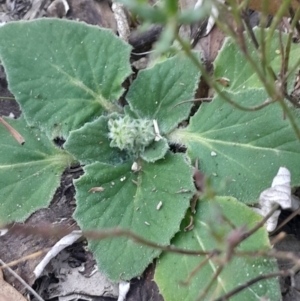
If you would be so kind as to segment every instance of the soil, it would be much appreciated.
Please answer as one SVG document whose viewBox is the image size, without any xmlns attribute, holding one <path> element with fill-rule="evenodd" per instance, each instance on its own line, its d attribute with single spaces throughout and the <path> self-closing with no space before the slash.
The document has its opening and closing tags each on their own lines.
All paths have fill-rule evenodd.
<svg viewBox="0 0 300 301">
<path fill-rule="evenodd" d="M 70 8 L 66 14 L 61 1 L 38 0 L 34 1 L 14 0 L 16 1 L 0 1 L 0 21 L 27 20 L 42 17 L 61 17 L 75 20 L 79 20 L 102 27 L 110 28 L 117 33 L 117 25 L 109 1 L 83 0 L 67 0 Z M 57 223 L 67 228 L 76 224 L 72 217 L 76 205 L 74 197 L 74 188 L 72 184 L 72 180 L 79 177 L 82 173 L 80 169 L 76 171 L 69 169 L 62 176 L 61 183 L 49 207 L 36 212 L 26 221 L 26 225 L 40 225 L 46 223 Z M 55 237 L 49 238 L 8 233 L 0 238 L 0 258 L 5 262 L 10 262 L 16 260 L 40 250 L 52 247 L 59 239 Z M 156 263 L 152 263 L 140 277 L 132 280 L 131 287 L 126 300 L 131 301 L 163 301 L 153 278 Z M 59 281 L 53 273 L 49 273 L 46 277 L 36 280 L 32 271 L 41 260 L 42 256 L 38 256 L 28 260 L 22 261 L 12 267 L 28 284 L 38 291 L 45 300 L 59 300 L 57 299 L 47 299 L 46 290 L 43 285 Z M 139 53 L 148 51 L 159 36 L 162 30 L 161 26 L 154 25 L 146 33 L 139 33 L 132 29 L 129 36 L 129 42 L 134 48 L 133 53 Z M 8 116 L 12 114 L 16 118 L 21 115 L 21 110 L 8 89 L 4 70 L 1 66 L 0 71 L 0 116 Z M 300 217 L 298 215 L 281 229 L 288 234 L 287 238 L 280 242 L 276 247 L 280 250 L 287 250 L 300 254 Z M 196 43 L 195 49 L 202 49 L 209 68 L 225 37 L 220 31 L 213 31 L 211 36 Z M 84 264 L 87 269 L 91 270 L 95 263 L 91 253 L 85 249 L 86 242 L 82 240 L 74 247 L 69 250 L 69 265 L 70 269 Z M 281 280 L 283 301 L 300 300 L 300 279 L 295 275 L 294 279 L 286 278 Z M 26 293 L 26 288 L 7 271 L 4 271 L 5 280 L 22 293 Z M 144 67 L 146 58 L 140 60 L 140 55 L 132 54 L 132 61 L 135 71 Z M 207 97 L 209 92 L 206 84 L 201 80 L 197 94 L 198 97 Z M 91 297 L 87 300 L 118 300 L 109 296 Z M 250 20 L 253 27 L 257 22 L 257 14 L 253 14 Z M 280 217 L 281 222 L 291 213 L 283 211 Z M 286 268 L 286 262 L 279 262 L 280 268 Z M 75 299 L 79 301 L 88 299 Z M 33 295 L 31 300 L 35 300 Z M 13 99 L 4 99 L 8 97 Z"/>
</svg>

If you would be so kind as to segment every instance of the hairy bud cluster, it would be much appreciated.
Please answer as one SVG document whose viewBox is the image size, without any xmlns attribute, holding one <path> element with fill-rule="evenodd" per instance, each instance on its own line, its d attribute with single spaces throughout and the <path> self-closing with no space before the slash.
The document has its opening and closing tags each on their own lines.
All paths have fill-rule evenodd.
<svg viewBox="0 0 300 301">
<path fill-rule="evenodd" d="M 112 147 L 118 147 L 119 149 L 128 151 L 128 153 L 134 156 L 137 156 L 144 151 L 145 147 L 149 145 L 155 138 L 155 134 L 153 125 L 152 121 L 144 119 L 133 119 L 127 116 L 116 119 L 109 119 L 108 124 L 109 132 L 108 136 L 111 140 L 110 145 Z"/>
</svg>

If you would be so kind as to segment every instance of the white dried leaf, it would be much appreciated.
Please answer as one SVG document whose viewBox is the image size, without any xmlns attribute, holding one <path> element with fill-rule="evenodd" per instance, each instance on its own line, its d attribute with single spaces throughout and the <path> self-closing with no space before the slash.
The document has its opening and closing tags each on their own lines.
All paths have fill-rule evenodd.
<svg viewBox="0 0 300 301">
<path fill-rule="evenodd" d="M 130 34 L 130 30 L 126 14 L 124 6 L 120 3 L 116 2 L 113 2 L 112 7 L 112 8 L 117 25 L 118 31 L 120 38 L 127 42 Z"/>
<path fill-rule="evenodd" d="M 269 188 L 263 191 L 260 195 L 259 200 L 259 204 L 263 204 L 265 205 L 268 201 L 270 204 L 272 208 L 272 204 L 278 204 L 284 209 L 289 209 L 291 206 L 291 197 L 290 193 L 280 190 L 282 187 L 275 186 L 274 188 Z"/>
<path fill-rule="evenodd" d="M 50 261 L 53 258 L 62 251 L 62 250 L 71 245 L 81 237 L 82 235 L 81 231 L 72 231 L 71 233 L 65 236 L 56 243 L 36 267 L 33 273 L 36 277 L 37 278 L 41 275 L 43 271 L 46 266 Z"/>
<path fill-rule="evenodd" d="M 211 31 L 215 24 L 215 20 L 217 19 L 219 15 L 219 11 L 218 6 L 214 4 L 214 0 L 213 2 L 212 0 L 211 12 L 206 26 L 206 30 L 204 36 L 208 35 Z M 201 7 L 203 4 L 205 0 L 198 0 L 196 4 L 195 5 L 195 9 Z M 216 0 L 215 2 L 219 2 L 220 4 L 224 4 L 225 2 L 225 0 Z"/>
<path fill-rule="evenodd" d="M 284 167 L 280 167 L 277 174 L 273 179 L 271 187 L 265 190 L 260 194 L 259 198 L 259 202 L 260 208 L 254 208 L 255 211 L 263 216 L 265 216 L 270 212 L 274 205 L 278 204 L 283 209 L 297 210 L 300 205 L 299 200 L 292 196 L 291 191 L 291 175 L 289 170 Z M 278 217 L 281 211 L 277 209 L 270 218 L 266 221 L 266 227 L 268 232 L 272 232 L 276 228 L 278 221 Z"/>
<path fill-rule="evenodd" d="M 267 189 L 260 194 L 259 201 L 260 206 L 266 206 L 271 207 L 276 204 L 278 204 L 284 209 L 288 209 L 292 208 L 291 191 L 291 184 L 290 186 L 291 179 L 291 175 L 288 169 L 284 167 L 280 167 L 278 173 L 274 178 L 272 182 L 271 188 Z"/>
<path fill-rule="evenodd" d="M 6 229 L 0 229 L 0 236 L 4 236 L 8 231 L 8 229 L 4 228 Z"/>
<path fill-rule="evenodd" d="M 157 120 L 154 119 L 153 122 L 154 129 L 155 135 L 156 135 L 154 140 L 156 141 L 160 141 L 162 139 L 162 135 L 161 137 L 158 125 Z"/>
<path fill-rule="evenodd" d="M 275 230 L 278 222 L 278 218 L 281 212 L 281 210 L 276 210 L 271 217 L 267 220 L 266 224 L 266 228 L 268 232 L 271 232 Z M 263 216 L 265 216 L 270 212 L 271 208 L 267 208 L 265 206 L 263 210 L 258 208 L 252 208 L 253 210 L 254 211 Z"/>
<path fill-rule="evenodd" d="M 133 162 L 132 167 L 131 165 L 131 169 L 133 172 L 137 172 L 141 169 L 141 165 L 140 167 L 137 162 Z"/>
<path fill-rule="evenodd" d="M 130 288 L 130 282 L 127 282 L 123 281 L 119 283 L 119 293 L 118 300 L 116 301 L 124 301 L 128 292 Z"/>
</svg>

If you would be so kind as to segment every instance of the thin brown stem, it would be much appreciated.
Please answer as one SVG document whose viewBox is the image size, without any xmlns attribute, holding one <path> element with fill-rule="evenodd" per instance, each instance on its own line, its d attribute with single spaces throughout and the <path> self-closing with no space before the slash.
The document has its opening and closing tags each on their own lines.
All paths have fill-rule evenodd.
<svg viewBox="0 0 300 301">
<path fill-rule="evenodd" d="M 229 300 L 232 296 L 236 295 L 243 290 L 247 288 L 260 281 L 272 278 L 279 277 L 284 277 L 293 275 L 293 272 L 292 272 L 288 270 L 286 271 L 282 271 L 261 275 L 239 286 L 222 296 L 214 300 L 215 301 L 222 301 Z"/>
<path fill-rule="evenodd" d="M 264 218 L 259 222 L 251 229 L 245 232 L 241 241 L 241 242 L 246 239 L 250 236 L 252 235 L 263 226 L 266 222 L 273 214 L 279 207 L 279 206 L 277 203 Z"/>
<path fill-rule="evenodd" d="M 1 117 L 0 118 L 0 123 L 2 123 L 13 137 L 14 137 L 19 144 L 23 145 L 25 142 L 25 140 L 17 130 L 16 130 L 8 123 Z"/>
<path fill-rule="evenodd" d="M 115 237 L 126 237 L 139 244 L 147 246 L 151 248 L 157 249 L 168 252 L 173 253 L 198 256 L 198 255 L 202 255 L 219 254 L 222 252 L 218 250 L 205 251 L 199 250 L 188 250 L 174 247 L 173 245 L 167 246 L 161 245 L 151 241 L 147 240 L 140 236 L 129 230 L 121 229 L 117 228 L 107 229 L 108 230 L 99 231 L 95 230 L 83 231 L 82 235 L 89 239 L 98 240 Z M 20 233 L 34 235 L 38 235 L 44 237 L 56 237 L 60 238 L 66 236 L 74 230 L 78 230 L 73 227 L 70 227 L 67 229 L 63 227 L 57 226 L 48 225 L 40 226 L 38 228 L 25 225 L 16 224 L 10 229 L 11 233 Z"/>
<path fill-rule="evenodd" d="M 49 248 L 47 248 L 33 253 L 26 256 L 24 256 L 16 260 L 10 262 L 1 266 L 0 265 L 0 270 L 2 270 L 9 267 L 13 266 L 21 262 L 28 260 L 30 260 L 46 253 L 51 249 Z"/>
<path fill-rule="evenodd" d="M 15 272 L 9 267 L 6 264 L 6 268 L 9 272 L 11 274 L 21 283 L 24 287 L 40 301 L 44 301 L 44 299 L 39 296 L 23 279 Z M 5 265 L 5 261 L 4 263 L 0 258 L 0 263 L 1 265 Z"/>
<path fill-rule="evenodd" d="M 197 98 L 189 100 L 186 100 L 178 103 L 171 108 L 173 109 L 178 106 L 186 103 L 193 102 L 208 102 L 212 100 L 213 98 L 208 97 L 206 98 Z"/>
<path fill-rule="evenodd" d="M 253 31 L 253 29 L 249 21 L 249 18 L 246 12 L 244 10 L 243 13 L 243 18 L 242 18 L 244 22 L 244 24 L 249 36 L 250 36 L 252 43 L 257 50 L 259 48 L 259 44 L 255 35 Z"/>
<path fill-rule="evenodd" d="M 212 253 L 208 255 L 207 256 L 204 260 L 201 261 L 199 265 L 198 265 L 192 270 L 187 279 L 187 280 L 181 283 L 182 285 L 186 286 L 190 285 L 190 283 L 192 279 L 200 270 L 200 269 L 204 267 L 215 254 Z"/>
<path fill-rule="evenodd" d="M 266 41 L 265 39 L 266 45 L 266 53 L 270 53 L 271 48 L 271 44 L 274 33 L 279 23 L 281 22 L 282 18 L 288 11 L 291 4 L 291 0 L 284 0 L 286 1 L 282 1 L 282 3 L 277 12 L 274 16 L 269 30 L 267 34 Z"/>
<path fill-rule="evenodd" d="M 294 28 L 300 23 L 298 21 L 300 17 L 300 7 L 299 7 L 294 15 L 292 20 L 291 27 L 288 37 L 288 42 L 286 48 L 286 66 L 288 67 L 289 56 L 291 49 L 292 40 L 293 32 Z M 287 69 L 284 76 L 285 76 L 284 81 L 287 81 L 289 78 L 295 71 L 299 66 L 300 62 L 300 57 L 293 67 L 289 68 L 289 70 Z"/>
<path fill-rule="evenodd" d="M 277 78 L 271 66 L 268 63 L 265 67 L 266 71 L 267 70 L 271 80 L 267 80 L 267 78 L 261 70 L 259 69 L 257 64 L 245 49 L 244 47 L 239 44 L 239 39 L 236 35 L 235 31 L 234 31 L 227 26 L 225 30 L 227 29 L 227 33 L 232 37 L 236 44 L 240 46 L 241 51 L 243 52 L 244 56 L 251 66 L 264 86 L 269 96 L 274 102 L 277 101 L 279 102 L 285 116 L 287 116 L 298 139 L 300 140 L 300 131 L 294 117 L 288 108 L 284 100 L 285 94 L 280 93 L 283 91 L 278 90 L 274 82 Z M 272 37 L 275 30 L 274 24 L 278 23 L 279 17 L 284 15 L 284 13 L 288 8 L 291 1 L 288 0 L 282 4 L 280 8 L 275 17 L 275 21 L 272 24 L 271 28 L 268 33 L 266 41 L 266 53 L 269 53 L 270 47 L 270 41 Z M 219 22 L 219 27 L 220 25 L 224 31 L 224 25 Z"/>
<path fill-rule="evenodd" d="M 293 8 L 293 7 L 290 6 L 289 9 L 289 13 L 291 17 L 293 20 L 294 21 L 295 19 L 295 26 L 291 28 L 295 28 L 297 31 L 298 35 L 300 35 L 300 31 L 299 16 L 297 16 L 297 11 L 296 14 Z M 299 6 L 297 9 L 298 12 L 300 10 Z"/>
<path fill-rule="evenodd" d="M 224 267 L 222 266 L 224 265 L 220 265 L 214 273 L 212 278 L 210 280 L 208 284 L 203 291 L 196 300 L 197 301 L 202 301 L 204 298 L 208 293 L 210 289 L 214 283 L 214 282 L 220 274 L 222 271 Z"/>
<path fill-rule="evenodd" d="M 213 88 L 216 92 L 222 99 L 238 109 L 244 111 L 256 111 L 261 109 L 265 107 L 274 102 L 273 100 L 271 101 L 266 101 L 263 103 L 257 106 L 253 107 L 246 107 L 242 106 L 235 102 L 230 99 L 220 88 L 210 77 L 210 76 L 200 61 L 195 57 L 190 48 L 181 38 L 177 33 L 175 39 L 179 42 L 179 43 L 187 55 L 193 62 L 198 68 L 200 70 L 203 77 L 209 86 Z"/>
<path fill-rule="evenodd" d="M 274 231 L 269 234 L 272 235 L 275 233 L 276 233 L 285 225 L 297 215 L 300 214 L 300 206 L 299 208 L 290 214 L 284 221 L 280 223 Z"/>
<path fill-rule="evenodd" d="M 290 111 L 287 105 L 284 100 L 285 99 L 280 99 L 279 102 L 282 108 L 283 112 L 287 117 L 289 120 L 296 135 L 298 139 L 299 141 L 300 139 L 300 131 L 294 117 Z"/>
<path fill-rule="evenodd" d="M 287 236 L 285 232 L 280 232 L 279 234 L 274 237 L 270 238 L 270 242 L 271 246 L 273 246 L 277 243 L 281 241 Z"/>
</svg>

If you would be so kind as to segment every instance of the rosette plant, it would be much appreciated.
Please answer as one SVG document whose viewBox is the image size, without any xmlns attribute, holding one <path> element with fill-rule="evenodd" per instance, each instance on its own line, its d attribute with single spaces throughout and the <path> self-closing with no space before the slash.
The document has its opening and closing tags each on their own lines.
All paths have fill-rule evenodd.
<svg viewBox="0 0 300 301">
<path fill-rule="evenodd" d="M 146 240 L 157 244 L 157 249 L 133 241 L 127 237 L 111 237 L 101 240 L 88 239 L 89 247 L 93 252 L 100 269 L 113 281 L 128 280 L 141 274 L 154 259 L 159 257 L 155 278 L 166 300 L 194 300 L 201 289 L 207 286 L 219 267 L 213 255 L 191 281 L 189 287 L 179 286 L 178 282 L 186 280 L 193 267 L 206 258 L 202 253 L 217 249 L 222 253 L 226 248 L 226 239 L 233 227 L 253 227 L 261 218 L 245 204 L 255 204 L 260 192 L 267 187 L 281 165 L 285 165 L 291 170 L 295 185 L 300 175 L 295 163 L 299 161 L 298 139 L 289 121 L 283 118 L 280 106 L 276 103 L 261 110 L 250 112 L 241 111 L 225 102 L 216 94 L 212 102 L 203 104 L 191 118 L 190 114 L 193 103 L 184 101 L 193 99 L 200 77 L 199 68 L 182 52 L 139 72 L 126 94 L 127 105 L 121 107 L 118 102 L 124 91 L 122 84 L 132 73 L 129 61 L 131 47 L 107 30 L 72 21 L 44 19 L 28 22 L 11 22 L 0 29 L 0 58 L 6 72 L 10 90 L 14 95 L 22 110 L 22 116 L 16 120 L 6 118 L 7 122 L 24 137 L 25 145 L 19 145 L 4 127 L 0 127 L 0 222 L 24 221 L 31 213 L 49 204 L 59 184 L 62 172 L 70 166 L 81 164 L 84 174 L 74 181 L 76 202 L 75 219 L 82 230 L 126 229 Z M 234 43 L 228 38 L 215 61 L 215 78 L 225 77 L 230 80 L 230 86 L 220 88 L 239 104 L 248 106 L 260 104 L 267 96 L 264 87 Z M 250 257 L 238 257 L 227 265 L 214 284 L 210 286 L 208 295 L 201 300 L 208 300 L 215 294 L 220 295 L 260 274 L 277 271 L 276 263 L 273 259 Z M 259 296 L 279 300 L 280 293 L 277 279 L 269 279 L 242 292 L 237 300 L 255 300 Z M 199 160 L 199 168 L 210 180 L 209 190 L 215 192 L 203 194 L 198 201 L 195 214 L 190 209 L 190 201 L 197 192 L 193 181 L 194 163 Z M 239 246 L 238 251 L 266 250 L 270 248 L 266 230 L 262 228 Z M 201 256 L 180 255 L 162 252 L 160 247 L 170 245 L 201 252 Z M 271 45 L 269 60 L 276 71 L 280 69 L 280 55 L 275 51 L 280 43 L 276 32 Z M 186 146 L 187 152 L 174 152 L 172 145 Z M 58 138 L 65 142 L 61 148 L 53 142 Z M 291 60 L 296 61 L 296 49 L 291 49 Z M 256 52 L 251 50 L 254 59 L 258 59 Z"/>
</svg>

